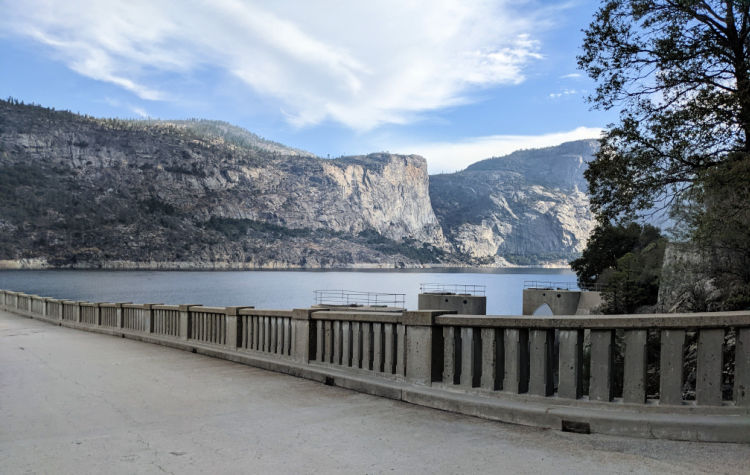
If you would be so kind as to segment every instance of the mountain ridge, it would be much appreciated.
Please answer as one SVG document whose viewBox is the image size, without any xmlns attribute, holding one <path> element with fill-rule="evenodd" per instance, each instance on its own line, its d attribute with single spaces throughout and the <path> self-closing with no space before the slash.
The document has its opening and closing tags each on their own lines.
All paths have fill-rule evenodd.
<svg viewBox="0 0 750 475">
<path fill-rule="evenodd" d="M 327 159 L 262 138 L 253 133 L 220 121 L 190 120 L 185 121 L 100 119 L 11 101 L 0 101 L 0 265 L 18 266 L 136 268 L 269 268 L 463 266 L 468 265 L 514 265 L 498 253 L 507 251 L 496 246 L 494 252 L 477 252 L 479 244 L 463 236 L 480 216 L 500 216 L 486 210 L 497 208 L 498 190 L 519 185 L 528 187 L 515 193 L 554 193 L 559 206 L 570 194 L 579 205 L 581 190 L 552 187 L 545 177 L 519 162 L 514 170 L 483 170 L 488 164 L 498 168 L 494 158 L 473 164 L 456 183 L 473 174 L 478 199 L 462 204 L 473 208 L 462 224 L 444 205 L 441 194 L 455 194 L 438 175 L 428 176 L 426 161 L 421 156 L 383 153 Z M 532 256 L 534 265 L 558 261 L 577 245 L 564 242 L 570 229 L 561 229 L 554 213 L 541 212 L 548 222 L 536 221 L 545 231 L 549 253 L 541 255 L 517 246 L 511 251 Z M 489 232 L 508 241 L 501 228 L 507 224 L 496 219 Z M 567 181 L 575 185 L 582 178 L 571 175 Z M 566 173 L 581 172 L 567 163 Z M 491 178 L 482 183 L 476 179 L 484 174 Z M 455 226 L 467 225 L 458 234 Z"/>
</svg>

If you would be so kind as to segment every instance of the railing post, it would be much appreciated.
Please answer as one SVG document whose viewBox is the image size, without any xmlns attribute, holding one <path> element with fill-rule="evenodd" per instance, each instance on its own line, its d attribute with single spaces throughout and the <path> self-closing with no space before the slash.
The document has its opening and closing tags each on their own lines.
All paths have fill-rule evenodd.
<svg viewBox="0 0 750 475">
<path fill-rule="evenodd" d="M 189 311 L 191 305 L 179 305 L 179 314 L 180 318 L 179 335 L 181 340 L 188 340 L 189 336 L 190 324 L 190 316 Z"/>
<path fill-rule="evenodd" d="M 504 349 L 502 331 L 495 328 L 481 328 L 481 335 L 482 362 L 481 381 L 481 388 L 489 390 L 497 390 L 502 389 L 504 364 Z"/>
<path fill-rule="evenodd" d="M 225 308 L 225 319 L 226 325 L 225 329 L 226 333 L 225 337 L 226 345 L 228 349 L 236 351 L 238 347 L 238 342 L 240 334 L 239 327 L 240 321 L 239 310 L 248 308 L 252 309 L 254 306 L 231 306 Z"/>
<path fill-rule="evenodd" d="M 317 348 L 315 322 L 311 321 L 311 316 L 317 310 L 311 309 L 292 309 L 292 320 L 293 334 L 294 338 L 292 342 L 292 357 L 295 361 L 306 364 L 315 359 Z"/>
<path fill-rule="evenodd" d="M 81 324 L 81 301 L 76 301 L 74 302 L 75 316 L 75 320 L 77 324 Z"/>
<path fill-rule="evenodd" d="M 624 378 L 623 385 L 623 398 L 624 402 L 642 404 L 646 401 L 647 347 L 647 330 L 636 330 L 625 330 Z"/>
<path fill-rule="evenodd" d="M 590 384 L 589 395 L 590 399 L 609 402 L 612 398 L 613 394 L 614 340 L 615 335 L 614 330 L 591 330 L 590 337 L 591 337 Z"/>
<path fill-rule="evenodd" d="M 145 333 L 150 334 L 154 332 L 154 321 L 153 306 L 159 304 L 144 304 L 143 307 L 146 313 L 145 329 L 144 330 Z"/>
<path fill-rule="evenodd" d="M 685 337 L 685 330 L 681 329 L 666 329 L 661 331 L 660 372 L 660 404 L 667 404 L 680 405 L 682 401 L 683 369 L 683 357 Z"/>
<path fill-rule="evenodd" d="M 94 311 L 95 313 L 95 322 L 96 326 L 101 326 L 102 315 L 101 308 L 101 303 L 95 303 Z"/>
<path fill-rule="evenodd" d="M 696 403 L 700 405 L 722 405 L 722 392 L 721 388 L 723 361 L 723 353 L 722 348 L 724 341 L 724 328 L 699 329 L 699 334 L 697 351 L 696 392 Z"/>
<path fill-rule="evenodd" d="M 454 311 L 437 311 L 424 310 L 420 311 L 405 311 L 402 318 L 405 334 L 405 376 L 407 381 L 418 384 L 431 385 L 433 381 L 438 381 L 442 380 L 443 364 L 443 340 L 441 328 L 435 324 L 435 317 L 440 315 L 454 313 Z"/>
<path fill-rule="evenodd" d="M 124 324 L 123 311 L 123 303 L 116 303 L 116 310 L 117 328 L 118 328 L 122 329 Z"/>
</svg>

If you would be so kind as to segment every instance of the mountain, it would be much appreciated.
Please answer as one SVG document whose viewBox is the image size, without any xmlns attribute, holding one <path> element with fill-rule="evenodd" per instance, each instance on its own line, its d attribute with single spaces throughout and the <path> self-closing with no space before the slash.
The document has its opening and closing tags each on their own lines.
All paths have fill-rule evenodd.
<svg viewBox="0 0 750 475">
<path fill-rule="evenodd" d="M 190 120 L 146 120 L 132 121 L 146 128 L 153 127 L 180 128 L 199 136 L 204 140 L 229 144 L 243 148 L 260 150 L 275 153 L 282 155 L 316 157 L 312 153 L 265 139 L 244 129 L 222 121 L 198 119 Z"/>
<path fill-rule="evenodd" d="M 409 266 L 427 262 L 458 262 L 450 257 L 449 248 L 430 203 L 426 162 L 422 157 L 380 154 L 328 160 L 266 140 L 225 123 L 206 121 L 127 121 L 89 117 L 11 101 L 0 101 L 0 259 L 11 265 L 31 261 L 36 266 L 130 268 L 238 268 L 355 266 L 360 265 Z"/>
<path fill-rule="evenodd" d="M 595 223 L 589 208 L 587 185 L 582 173 L 598 148 L 597 140 L 581 140 L 541 149 L 517 151 L 509 155 L 480 161 L 459 172 L 430 176 L 430 196 L 433 207 L 447 239 L 466 260 L 493 265 L 516 264 L 527 265 L 569 260 L 579 255 Z"/>
<path fill-rule="evenodd" d="M 8 100 L 0 102 L 0 267 L 153 268 L 253 268 L 454 265 L 523 265 L 562 264 L 579 254 L 593 225 L 582 173 L 596 148 L 596 141 L 572 142 L 544 149 L 522 151 L 477 162 L 462 172 L 429 176 L 423 157 L 383 153 L 327 159 L 265 139 L 224 122 L 200 120 L 168 121 L 99 119 Z"/>
</svg>

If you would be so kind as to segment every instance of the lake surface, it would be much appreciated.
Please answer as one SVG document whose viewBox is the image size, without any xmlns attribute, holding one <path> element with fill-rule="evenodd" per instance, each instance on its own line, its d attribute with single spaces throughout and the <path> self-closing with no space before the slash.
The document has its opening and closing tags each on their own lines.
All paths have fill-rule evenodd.
<svg viewBox="0 0 750 475">
<path fill-rule="evenodd" d="M 85 301 L 181 304 L 201 304 L 209 306 L 232 306 L 251 305 L 257 308 L 274 309 L 304 308 L 314 304 L 314 290 L 338 289 L 405 294 L 406 308 L 417 309 L 417 296 L 422 283 L 486 285 L 488 314 L 520 314 L 522 310 L 522 293 L 524 282 L 529 280 L 563 282 L 575 282 L 575 273 L 565 269 L 442 269 L 311 271 L 92 271 L 66 270 L 28 271 L 0 271 L 0 288 L 51 297 Z"/>
</svg>

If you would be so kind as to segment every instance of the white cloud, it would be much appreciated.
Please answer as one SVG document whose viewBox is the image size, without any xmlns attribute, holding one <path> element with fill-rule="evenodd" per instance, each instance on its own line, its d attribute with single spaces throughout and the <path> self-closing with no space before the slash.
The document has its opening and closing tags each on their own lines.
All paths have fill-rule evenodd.
<svg viewBox="0 0 750 475">
<path fill-rule="evenodd" d="M 574 95 L 580 92 L 574 89 L 568 89 L 566 88 L 556 93 L 551 93 L 549 94 L 549 98 L 554 99 L 569 95 Z"/>
<path fill-rule="evenodd" d="M 341 2 L 337 0 L 270 2 L 175 0 L 29 0 L 5 3 L 0 28 L 10 34 L 28 37 L 48 47 L 61 62 L 80 74 L 117 85 L 148 101 L 176 99 L 168 81 L 171 75 L 199 77 L 204 71 L 219 71 L 239 78 L 247 87 L 264 96 L 275 98 L 290 122 L 302 126 L 333 120 L 362 131 L 384 123 L 404 123 L 416 119 L 422 112 L 468 102 L 477 88 L 516 84 L 524 81 L 524 69 L 531 61 L 540 60 L 539 44 L 530 33 L 544 28 L 543 10 L 530 8 L 531 13 L 518 10 L 511 1 L 467 0 L 386 0 L 375 2 Z"/>
<path fill-rule="evenodd" d="M 113 107 L 125 109 L 133 113 L 142 118 L 149 118 L 150 114 L 142 107 L 137 106 L 129 103 L 124 103 L 120 100 L 109 97 L 105 97 L 102 102 L 103 102 Z"/>
<path fill-rule="evenodd" d="M 537 135 L 496 135 L 477 137 L 454 142 L 441 142 L 409 144 L 395 147 L 391 150 L 396 152 L 422 155 L 427 160 L 430 173 L 454 172 L 464 169 L 469 165 L 483 159 L 506 155 L 517 150 L 554 146 L 569 141 L 585 139 L 599 138 L 604 129 L 585 127 L 579 127 L 570 131 Z"/>
<path fill-rule="evenodd" d="M 582 77 L 582 74 L 578 73 L 569 73 L 571 74 L 566 74 L 559 77 L 562 79 L 577 79 Z"/>
</svg>

